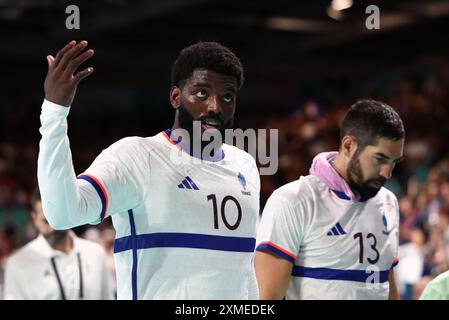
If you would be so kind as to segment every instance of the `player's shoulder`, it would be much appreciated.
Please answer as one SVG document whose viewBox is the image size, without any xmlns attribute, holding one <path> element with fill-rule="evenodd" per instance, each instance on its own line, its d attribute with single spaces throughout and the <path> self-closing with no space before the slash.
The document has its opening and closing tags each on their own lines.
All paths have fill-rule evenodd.
<svg viewBox="0 0 449 320">
<path fill-rule="evenodd" d="M 143 147 L 148 147 L 146 146 L 151 145 L 152 141 L 147 137 L 134 136 L 130 136 L 128 137 L 124 137 L 110 145 L 109 149 L 121 149 L 119 150 L 126 149 L 139 149 Z"/>
<path fill-rule="evenodd" d="M 225 157 L 231 159 L 231 158 L 239 162 L 240 163 L 245 162 L 254 166 L 256 166 L 256 162 L 254 158 L 254 157 L 247 152 L 239 148 L 232 145 L 227 144 L 223 144 L 223 150 L 225 154 Z"/>
<path fill-rule="evenodd" d="M 313 200 L 311 181 L 310 176 L 301 176 L 300 178 L 294 181 L 288 183 L 275 190 L 271 196 L 281 198 L 288 201 L 293 204 L 303 203 L 308 201 Z"/>
<path fill-rule="evenodd" d="M 301 178 L 305 188 L 307 185 L 309 192 L 312 191 L 315 193 L 321 194 L 321 193 L 329 191 L 329 187 L 317 176 L 313 175 L 308 175 Z"/>
<path fill-rule="evenodd" d="M 102 151 L 108 154 L 117 155 L 117 154 L 122 155 L 140 155 L 145 154 L 145 151 L 149 151 L 153 148 L 160 144 L 159 141 L 161 139 L 156 139 L 160 134 L 153 136 L 149 137 L 133 136 L 124 137 L 110 145 L 110 146 Z"/>
<path fill-rule="evenodd" d="M 428 284 L 420 298 L 420 299 L 425 300 L 445 300 L 449 299 L 449 293 L 446 288 L 449 288 L 449 270 L 439 275 L 431 281 Z"/>
<path fill-rule="evenodd" d="M 437 276 L 428 284 L 430 287 L 445 288 L 449 288 L 449 270 L 447 271 L 442 273 Z"/>
<path fill-rule="evenodd" d="M 395 194 L 390 190 L 384 187 L 382 187 L 379 191 L 376 197 L 379 201 L 384 202 L 390 203 L 397 204 L 397 198 Z"/>
</svg>

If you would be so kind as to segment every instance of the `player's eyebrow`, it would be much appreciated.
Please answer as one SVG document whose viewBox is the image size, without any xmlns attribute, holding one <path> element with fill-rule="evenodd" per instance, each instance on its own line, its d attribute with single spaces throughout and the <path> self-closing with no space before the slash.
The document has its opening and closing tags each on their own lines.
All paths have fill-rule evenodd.
<svg viewBox="0 0 449 320">
<path fill-rule="evenodd" d="M 234 85 L 228 85 L 224 87 L 226 88 L 224 89 L 228 90 L 234 94 L 238 93 L 237 92 L 237 91 Z"/>
<path fill-rule="evenodd" d="M 210 89 L 213 87 L 207 82 L 205 82 L 199 81 L 194 83 L 191 85 L 195 88 L 206 88 Z M 230 91 L 234 94 L 238 93 L 234 85 L 230 84 L 225 84 L 224 90 Z"/>
<path fill-rule="evenodd" d="M 202 87 L 211 88 L 211 85 L 207 82 L 199 82 L 201 81 L 193 83 L 193 85 L 191 86 L 196 87 Z"/>
<path fill-rule="evenodd" d="M 390 160 L 391 158 L 388 156 L 380 152 L 376 152 L 378 153 L 375 153 L 375 155 L 380 157 L 386 160 Z M 401 162 L 404 158 L 404 156 L 401 156 L 401 157 L 394 159 L 393 162 L 397 163 Z"/>
</svg>

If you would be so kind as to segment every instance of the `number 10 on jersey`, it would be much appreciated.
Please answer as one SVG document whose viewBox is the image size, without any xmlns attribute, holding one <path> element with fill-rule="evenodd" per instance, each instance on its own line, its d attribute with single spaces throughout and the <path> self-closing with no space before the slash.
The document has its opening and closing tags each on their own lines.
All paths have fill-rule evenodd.
<svg viewBox="0 0 449 320">
<path fill-rule="evenodd" d="M 230 195 L 227 195 L 222 199 L 220 207 L 221 217 L 224 224 L 229 230 L 236 230 L 239 226 L 241 221 L 242 215 L 242 210 L 240 205 L 237 199 Z M 217 201 L 217 197 L 214 193 L 207 196 L 207 200 L 212 201 L 213 209 L 214 225 L 214 229 L 219 229 L 218 205 Z M 234 224 L 230 224 L 227 219 L 226 214 L 226 208 L 229 201 L 234 203 L 237 209 L 237 219 Z"/>
</svg>

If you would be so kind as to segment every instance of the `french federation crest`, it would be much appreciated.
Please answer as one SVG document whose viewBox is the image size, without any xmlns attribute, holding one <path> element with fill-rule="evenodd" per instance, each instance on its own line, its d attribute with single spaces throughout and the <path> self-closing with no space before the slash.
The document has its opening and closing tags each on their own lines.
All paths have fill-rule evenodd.
<svg viewBox="0 0 449 320">
<path fill-rule="evenodd" d="M 246 180 L 242 173 L 239 172 L 238 175 L 238 179 L 244 190 L 245 189 L 246 191 Z"/>
<path fill-rule="evenodd" d="M 251 196 L 251 192 L 250 191 L 246 191 L 246 180 L 242 173 L 239 172 L 237 177 L 243 189 L 241 192 L 244 195 Z"/>
<path fill-rule="evenodd" d="M 385 213 L 384 212 L 382 216 L 383 228 L 382 233 L 386 235 L 390 235 L 389 234 L 391 230 L 388 230 L 388 221 Z"/>
</svg>

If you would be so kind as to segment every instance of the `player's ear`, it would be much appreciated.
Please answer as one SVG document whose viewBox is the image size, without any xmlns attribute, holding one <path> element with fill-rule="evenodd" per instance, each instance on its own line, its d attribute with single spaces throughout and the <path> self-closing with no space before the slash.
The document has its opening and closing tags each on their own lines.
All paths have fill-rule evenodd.
<svg viewBox="0 0 449 320">
<path fill-rule="evenodd" d="M 358 146 L 357 141 L 355 137 L 350 135 L 347 135 L 343 137 L 341 143 L 341 151 L 345 157 L 352 158 L 356 151 Z"/>
<path fill-rule="evenodd" d="M 171 90 L 170 91 L 170 101 L 173 108 L 178 109 L 181 105 L 181 90 L 180 88 L 176 86 L 172 86 Z"/>
<path fill-rule="evenodd" d="M 37 219 L 37 213 L 34 208 L 33 208 L 30 213 L 31 219 L 33 222 L 34 223 L 36 223 Z"/>
</svg>

